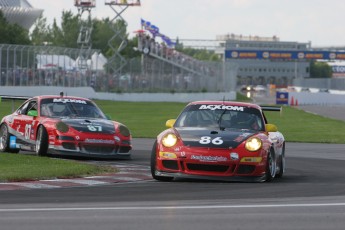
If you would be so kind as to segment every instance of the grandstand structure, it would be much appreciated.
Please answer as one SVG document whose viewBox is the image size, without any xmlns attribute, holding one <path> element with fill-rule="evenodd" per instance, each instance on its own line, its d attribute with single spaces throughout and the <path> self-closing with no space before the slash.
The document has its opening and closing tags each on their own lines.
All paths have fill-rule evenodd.
<svg viewBox="0 0 345 230">
<path fill-rule="evenodd" d="M 29 30 L 37 19 L 38 18 L 39 18 L 43 11 L 43 9 L 39 9 L 33 8 L 31 4 L 26 0 L 0 0 L 0 9 L 9 23 L 16 23 L 26 29 Z"/>
</svg>

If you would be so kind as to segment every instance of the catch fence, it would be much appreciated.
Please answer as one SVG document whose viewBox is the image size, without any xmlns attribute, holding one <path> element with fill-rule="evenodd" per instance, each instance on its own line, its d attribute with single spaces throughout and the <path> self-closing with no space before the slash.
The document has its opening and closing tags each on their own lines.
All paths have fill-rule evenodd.
<svg viewBox="0 0 345 230">
<path fill-rule="evenodd" d="M 28 46 L 4 44 L 0 44 L 0 86 L 50 86 L 73 87 L 83 87 L 87 86 L 92 87 L 98 92 L 208 92 L 229 91 L 236 82 L 235 77 L 235 67 L 229 63 L 217 62 L 199 62 L 204 71 L 201 74 L 197 72 L 189 70 L 173 63 L 144 54 L 140 57 L 127 60 L 126 66 L 118 73 L 109 73 L 107 65 L 107 59 L 101 54 L 99 50 L 92 50 L 87 69 L 80 69 L 78 66 L 78 57 L 80 54 L 80 49 L 75 49 L 62 47 L 42 46 Z"/>
</svg>

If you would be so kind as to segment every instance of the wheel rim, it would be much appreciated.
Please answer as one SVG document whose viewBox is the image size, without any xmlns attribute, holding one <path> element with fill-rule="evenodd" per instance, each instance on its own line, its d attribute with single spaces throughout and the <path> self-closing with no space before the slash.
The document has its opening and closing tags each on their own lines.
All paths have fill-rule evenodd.
<svg viewBox="0 0 345 230">
<path fill-rule="evenodd" d="M 5 126 L 6 125 L 2 125 L 0 129 L 0 148 L 1 150 L 5 149 L 7 142 L 8 135 L 7 130 Z"/>
<path fill-rule="evenodd" d="M 272 152 L 271 154 L 270 152 L 268 161 L 269 167 L 269 171 L 271 172 L 269 172 L 272 177 L 276 176 L 275 175 L 275 165 L 274 160 L 272 156 Z"/>
</svg>

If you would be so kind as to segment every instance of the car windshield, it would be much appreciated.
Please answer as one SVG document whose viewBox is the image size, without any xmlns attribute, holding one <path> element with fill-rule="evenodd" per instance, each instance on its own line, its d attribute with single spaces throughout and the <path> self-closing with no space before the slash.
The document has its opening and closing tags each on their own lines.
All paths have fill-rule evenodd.
<svg viewBox="0 0 345 230">
<path fill-rule="evenodd" d="M 238 106 L 218 105 L 199 105 L 191 105 L 186 108 L 180 115 L 176 121 L 174 127 L 218 127 L 221 129 L 231 129 L 229 128 L 243 129 L 260 131 L 264 131 L 264 122 L 261 113 L 258 109 Z"/>
<path fill-rule="evenodd" d="M 42 99 L 40 105 L 40 115 L 48 117 L 70 117 L 93 118 L 101 118 L 105 119 L 106 118 L 102 111 L 93 103 L 90 101 L 81 99 L 65 98 L 50 98 L 48 99 Z"/>
</svg>

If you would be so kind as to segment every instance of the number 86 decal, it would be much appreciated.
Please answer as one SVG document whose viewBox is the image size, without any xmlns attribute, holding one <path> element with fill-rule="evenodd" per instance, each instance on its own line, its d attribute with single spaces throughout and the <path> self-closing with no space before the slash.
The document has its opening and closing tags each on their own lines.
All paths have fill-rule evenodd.
<svg viewBox="0 0 345 230">
<path fill-rule="evenodd" d="M 199 143 L 202 144 L 209 144 L 211 143 L 215 145 L 219 145 L 223 144 L 223 139 L 222 141 L 221 137 L 217 137 L 212 139 L 211 137 L 207 136 L 202 136 L 200 139 Z"/>
</svg>

